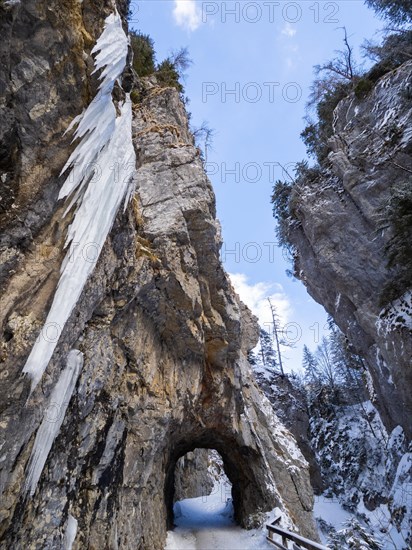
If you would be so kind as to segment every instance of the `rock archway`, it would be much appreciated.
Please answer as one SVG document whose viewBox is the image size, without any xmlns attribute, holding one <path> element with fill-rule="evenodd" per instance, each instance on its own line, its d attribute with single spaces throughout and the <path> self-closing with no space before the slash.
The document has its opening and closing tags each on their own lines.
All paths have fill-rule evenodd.
<svg viewBox="0 0 412 550">
<path fill-rule="evenodd" d="M 174 514 L 173 510 L 174 500 L 176 464 L 180 458 L 188 453 L 200 448 L 216 450 L 222 458 L 225 473 L 232 485 L 232 493 L 235 521 L 243 526 L 250 527 L 254 518 L 258 521 L 257 513 L 263 509 L 273 495 L 268 495 L 259 478 L 256 467 L 259 462 L 259 457 L 256 452 L 246 447 L 240 447 L 235 440 L 223 437 L 219 434 L 208 431 L 195 438 L 182 439 L 171 451 L 166 469 L 165 482 L 165 503 L 167 511 L 167 526 L 170 530 L 174 525 Z"/>
<path fill-rule="evenodd" d="M 231 493 L 231 485 L 224 471 L 223 462 L 221 456 L 216 451 L 202 448 L 197 448 L 192 452 L 187 453 L 178 460 L 175 469 L 175 477 L 174 498 L 175 504 L 180 501 L 202 497 L 202 502 L 204 502 L 204 498 L 216 493 L 217 485 L 223 485 L 222 490 L 228 498 Z M 230 486 L 230 491 L 225 490 Z"/>
</svg>

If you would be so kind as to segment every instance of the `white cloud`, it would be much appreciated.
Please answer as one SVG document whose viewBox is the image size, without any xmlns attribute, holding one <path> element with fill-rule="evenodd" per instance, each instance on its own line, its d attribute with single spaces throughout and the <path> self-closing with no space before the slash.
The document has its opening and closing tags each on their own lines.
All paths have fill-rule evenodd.
<svg viewBox="0 0 412 550">
<path fill-rule="evenodd" d="M 289 23 L 286 23 L 283 27 L 281 31 L 281 35 L 279 36 L 279 40 L 283 53 L 284 60 L 287 70 L 296 69 L 297 66 L 296 61 L 298 60 L 299 48 L 297 42 L 293 39 L 297 33 L 297 29 Z"/>
<path fill-rule="evenodd" d="M 259 319 L 260 325 L 268 331 L 268 325 L 272 325 L 272 316 L 270 306 L 267 298 L 270 298 L 272 304 L 276 306 L 277 313 L 279 316 L 281 326 L 289 322 L 292 311 L 292 307 L 288 298 L 284 292 L 281 285 L 265 282 L 260 282 L 253 284 L 248 284 L 248 277 L 244 274 L 229 274 L 232 283 L 236 291 L 239 295 L 241 299 Z"/>
<path fill-rule="evenodd" d="M 196 0 L 174 0 L 174 4 L 173 15 L 175 21 L 177 25 L 191 31 L 195 30 L 200 26 L 201 22 L 201 12 Z"/>
<path fill-rule="evenodd" d="M 297 31 L 290 23 L 286 23 L 283 28 L 281 32 L 282 34 L 283 35 L 288 37 L 291 38 L 295 36 Z"/>
</svg>

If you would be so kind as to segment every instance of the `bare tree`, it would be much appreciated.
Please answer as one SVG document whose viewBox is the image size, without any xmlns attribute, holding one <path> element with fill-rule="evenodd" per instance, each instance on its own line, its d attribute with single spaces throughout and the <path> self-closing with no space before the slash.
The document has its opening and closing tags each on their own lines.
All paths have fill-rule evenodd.
<svg viewBox="0 0 412 550">
<path fill-rule="evenodd" d="M 353 48 L 350 43 L 346 27 L 338 27 L 344 31 L 344 36 L 343 40 L 344 48 L 336 51 L 336 57 L 322 65 L 316 65 L 314 68 L 316 77 L 312 85 L 308 103 L 308 107 L 311 108 L 317 105 L 321 99 L 329 93 L 333 93 L 340 84 L 354 82 L 360 74 L 360 68 L 354 58 Z"/>
<path fill-rule="evenodd" d="M 278 363 L 281 374 L 284 376 L 284 371 L 280 346 L 282 343 L 282 331 L 280 327 L 280 320 L 276 310 L 276 307 L 271 301 L 269 297 L 268 300 L 271 310 L 273 322 L 273 335 L 275 340 L 276 346 Z"/>
<path fill-rule="evenodd" d="M 171 52 L 170 60 L 180 77 L 184 79 L 186 72 L 193 63 L 192 59 L 190 57 L 189 52 L 187 47 Z"/>
<path fill-rule="evenodd" d="M 193 135 L 197 143 L 203 142 L 204 150 L 205 162 L 207 162 L 208 154 L 209 149 L 212 149 L 212 145 L 215 134 L 215 129 L 210 128 L 207 121 L 203 121 L 200 127 L 196 128 L 192 130 Z"/>
<path fill-rule="evenodd" d="M 332 391 L 335 391 L 338 383 L 338 379 L 339 375 L 334 361 L 333 354 L 331 349 L 330 342 L 326 337 L 323 337 L 321 342 L 316 351 L 315 356 L 317 363 L 320 376 L 326 385 L 330 387 Z"/>
</svg>

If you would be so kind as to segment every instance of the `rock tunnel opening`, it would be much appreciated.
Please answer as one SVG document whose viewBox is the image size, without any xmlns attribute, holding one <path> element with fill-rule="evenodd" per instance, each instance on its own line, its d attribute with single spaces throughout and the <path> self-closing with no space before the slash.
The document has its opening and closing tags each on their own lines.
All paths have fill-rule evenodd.
<svg viewBox="0 0 412 550">
<path fill-rule="evenodd" d="M 232 485 L 225 472 L 223 460 L 219 453 L 215 450 L 198 448 L 181 457 L 176 463 L 175 472 L 174 503 L 174 523 L 180 526 L 194 528 L 201 528 L 215 526 L 224 526 L 234 524 L 234 514 L 232 492 Z"/>
<path fill-rule="evenodd" d="M 231 498 L 231 505 L 233 509 L 233 519 L 235 523 L 243 527 L 250 528 L 256 526 L 251 523 L 251 518 L 259 516 L 259 512 L 270 510 L 265 488 L 260 479 L 261 465 L 261 458 L 254 449 L 241 445 L 233 438 L 226 438 L 209 432 L 192 441 L 184 440 L 177 441 L 171 450 L 170 448 L 166 457 L 166 464 L 164 494 L 167 519 L 167 530 L 175 528 L 175 518 L 174 509 L 176 489 L 176 469 L 179 460 L 188 453 L 192 453 L 196 449 L 204 449 L 217 452 L 220 456 L 223 470 L 231 485 L 231 491 L 228 490 L 227 498 Z"/>
<path fill-rule="evenodd" d="M 235 478 L 233 482 L 230 478 L 223 457 L 216 449 L 208 447 L 197 447 L 182 455 L 177 459 L 169 482 L 167 486 L 165 495 L 167 503 L 168 517 L 168 529 L 172 528 L 178 524 L 192 523 L 201 526 L 216 525 L 222 523 L 237 523 L 235 511 L 238 507 L 239 490 L 233 489 L 238 482 Z"/>
</svg>

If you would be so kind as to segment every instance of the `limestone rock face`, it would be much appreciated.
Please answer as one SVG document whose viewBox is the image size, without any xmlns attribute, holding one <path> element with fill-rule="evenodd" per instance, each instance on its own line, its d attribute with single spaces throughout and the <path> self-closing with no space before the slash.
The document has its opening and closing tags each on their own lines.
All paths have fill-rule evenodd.
<svg viewBox="0 0 412 550">
<path fill-rule="evenodd" d="M 96 76 L 92 76 L 91 50 L 102 29 L 104 18 L 115 8 L 111 1 L 58 2 L 28 0 L 11 6 L 1 3 L 2 55 L 6 61 L 1 76 L 3 109 L 0 124 L 0 176 L 2 184 L 1 257 L 2 289 L 0 323 L 3 336 L 0 361 L 0 548 L 29 549 L 60 549 L 75 533 L 74 548 L 161 550 L 173 518 L 174 476 L 177 459 L 196 448 L 211 448 L 219 451 L 232 486 L 236 518 L 242 525 L 251 526 L 261 519 L 261 513 L 278 506 L 306 536 L 317 538 L 311 514 L 313 500 L 306 463 L 289 432 L 282 426 L 253 380 L 246 355 L 258 338 L 254 319 L 235 294 L 219 260 L 220 234 L 215 215 L 214 195 L 188 127 L 186 112 L 175 89 L 159 89 L 154 82 L 140 83 L 141 102 L 134 107 L 133 137 L 137 155 L 136 192 L 125 212 L 120 211 L 94 271 L 60 339 L 55 354 L 34 394 L 29 395 L 30 381 L 20 376 L 28 353 L 40 332 L 57 284 L 69 218 L 62 218 L 63 206 L 56 199 L 61 182 L 58 175 L 74 146 L 63 134 L 74 116 L 80 113 L 96 93 Z M 24 492 L 28 462 L 40 421 L 57 421 L 50 395 L 72 349 L 83 351 L 85 363 L 59 433 L 54 443 L 33 497 Z M 119 2 L 117 8 L 124 14 L 126 6 Z"/>
<path fill-rule="evenodd" d="M 2 257 L 1 282 L 18 263 L 20 256 L 30 248 L 33 238 L 53 215 L 59 186 L 58 175 L 64 164 L 70 147 L 71 136 L 63 134 L 69 123 L 92 100 L 96 77 L 90 78 L 93 62 L 90 52 L 101 31 L 105 17 L 114 10 L 113 0 L 104 0 L 98 4 L 92 0 L 78 2 L 74 0 L 56 1 L 29 0 L 15 3 L 0 2 L 0 28 L 2 40 L 0 46 L 0 106 L 1 110 L 0 147 L 1 192 L 0 209 L 1 246 L 10 248 Z M 125 0 L 120 0 L 116 6 L 123 14 L 126 9 Z"/>
<path fill-rule="evenodd" d="M 214 479 L 209 468 L 212 456 L 210 456 L 213 451 L 206 449 L 196 449 L 192 452 L 189 452 L 178 460 L 175 471 L 175 484 L 174 501 L 200 497 L 205 497 L 212 492 L 214 485 Z"/>
<path fill-rule="evenodd" d="M 281 421 L 293 435 L 301 451 L 308 463 L 311 482 L 311 485 L 316 495 L 321 495 L 325 487 L 310 438 L 310 418 L 308 409 L 306 396 L 302 390 L 292 383 L 288 377 L 277 373 L 273 373 L 270 381 L 258 371 L 255 371 L 255 376 L 258 384 L 272 404 L 276 414 Z"/>
<path fill-rule="evenodd" d="M 389 432 L 397 425 L 401 425 L 410 440 L 412 433 L 412 347 L 411 327 L 407 320 L 411 310 L 411 303 L 397 304 L 395 314 L 386 321 L 381 321 L 379 299 L 385 284 L 394 276 L 387 268 L 386 244 L 391 236 L 390 230 L 381 231 L 381 221 L 393 188 L 411 177 L 412 125 L 412 108 L 410 98 L 412 79 L 412 62 L 407 63 L 381 78 L 366 99 L 357 99 L 353 94 L 339 104 L 334 115 L 334 134 L 331 140 L 332 152 L 329 156 L 331 167 L 320 177 L 300 186 L 296 198 L 296 214 L 298 219 L 291 231 L 292 241 L 297 250 L 296 272 L 314 299 L 323 305 L 366 360 L 376 394 L 376 403 Z"/>
</svg>

